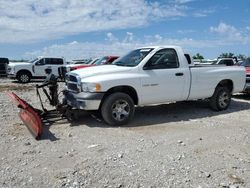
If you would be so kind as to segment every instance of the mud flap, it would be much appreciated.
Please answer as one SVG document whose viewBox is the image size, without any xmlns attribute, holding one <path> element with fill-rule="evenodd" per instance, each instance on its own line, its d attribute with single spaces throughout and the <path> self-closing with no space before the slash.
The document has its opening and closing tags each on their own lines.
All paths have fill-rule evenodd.
<svg viewBox="0 0 250 188">
<path fill-rule="evenodd" d="M 20 108 L 19 116 L 20 118 L 26 126 L 35 139 L 39 139 L 41 137 L 43 129 L 42 128 L 42 121 L 40 116 L 38 112 L 32 106 L 22 99 L 18 97 L 15 93 L 11 92 L 7 92 L 7 94 L 11 99 L 17 106 L 19 108 Z"/>
</svg>

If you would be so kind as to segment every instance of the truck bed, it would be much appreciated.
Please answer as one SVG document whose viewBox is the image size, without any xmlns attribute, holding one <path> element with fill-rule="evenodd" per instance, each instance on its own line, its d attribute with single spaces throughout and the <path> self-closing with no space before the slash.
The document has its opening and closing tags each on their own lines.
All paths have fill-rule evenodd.
<svg viewBox="0 0 250 188">
<path fill-rule="evenodd" d="M 234 83 L 233 88 L 233 92 L 241 92 L 244 88 L 246 75 L 245 75 L 242 67 L 236 66 L 227 66 L 221 65 L 223 66 L 217 65 L 198 65 L 193 66 L 190 66 L 191 81 L 190 85 L 190 89 L 188 99 L 189 100 L 206 98 L 212 96 L 215 89 L 218 83 L 222 80 L 230 80 Z"/>
</svg>

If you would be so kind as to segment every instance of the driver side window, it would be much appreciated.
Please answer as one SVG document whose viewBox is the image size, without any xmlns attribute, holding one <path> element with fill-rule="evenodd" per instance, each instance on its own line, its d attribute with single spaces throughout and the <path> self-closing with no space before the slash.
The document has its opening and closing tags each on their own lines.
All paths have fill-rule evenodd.
<svg viewBox="0 0 250 188">
<path fill-rule="evenodd" d="M 37 64 L 35 65 L 40 66 L 45 65 L 44 59 L 41 59 L 35 63 Z"/>
<path fill-rule="evenodd" d="M 173 49 L 162 49 L 155 53 L 150 59 L 146 65 L 147 68 L 152 69 L 162 69 L 177 68 L 179 67 L 179 63 L 176 51 Z"/>
</svg>

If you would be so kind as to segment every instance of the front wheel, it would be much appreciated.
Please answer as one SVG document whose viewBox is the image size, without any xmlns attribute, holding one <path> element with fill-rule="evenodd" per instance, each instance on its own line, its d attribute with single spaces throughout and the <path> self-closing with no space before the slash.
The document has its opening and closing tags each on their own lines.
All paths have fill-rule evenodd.
<svg viewBox="0 0 250 188">
<path fill-rule="evenodd" d="M 21 83 L 26 83 L 30 82 L 31 77 L 29 73 L 23 72 L 24 73 L 19 73 L 18 77 L 18 81 Z"/>
<path fill-rule="evenodd" d="M 114 126 L 118 126 L 126 124 L 131 120 L 134 114 L 135 109 L 134 104 L 134 102 L 129 95 L 126 95 L 128 94 L 117 92 L 119 93 L 114 93 L 108 96 L 104 101 L 101 107 L 101 113 L 104 120 L 107 124 Z"/>
<path fill-rule="evenodd" d="M 231 101 L 231 93 L 228 88 L 224 87 L 217 87 L 215 90 L 214 94 L 213 95 L 210 99 L 210 106 L 213 110 L 218 111 L 226 110 L 229 106 Z"/>
</svg>

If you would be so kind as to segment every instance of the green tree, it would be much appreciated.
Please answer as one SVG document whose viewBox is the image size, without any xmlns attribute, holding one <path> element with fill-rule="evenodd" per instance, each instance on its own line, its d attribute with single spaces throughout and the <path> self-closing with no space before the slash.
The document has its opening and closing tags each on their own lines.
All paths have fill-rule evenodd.
<svg viewBox="0 0 250 188">
<path fill-rule="evenodd" d="M 240 54 L 236 56 L 237 58 L 242 60 L 246 60 L 246 55 Z"/>
<path fill-rule="evenodd" d="M 230 53 L 224 53 L 220 54 L 219 58 L 233 58 L 234 57 L 234 53 L 228 52 Z"/>
<path fill-rule="evenodd" d="M 192 57 L 194 58 L 192 59 L 200 60 L 200 61 L 204 59 L 204 57 L 199 53 L 198 53 Z"/>
</svg>

